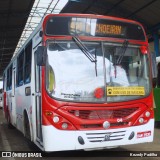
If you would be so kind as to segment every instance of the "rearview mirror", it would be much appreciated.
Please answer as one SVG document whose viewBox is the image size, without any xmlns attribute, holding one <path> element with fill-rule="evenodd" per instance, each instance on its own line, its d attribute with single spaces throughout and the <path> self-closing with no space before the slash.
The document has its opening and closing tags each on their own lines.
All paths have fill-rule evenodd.
<svg viewBox="0 0 160 160">
<path fill-rule="evenodd" d="M 36 51 L 36 62 L 38 66 L 45 66 L 46 62 L 46 55 L 47 57 L 46 47 L 44 46 L 39 46 Z"/>
</svg>

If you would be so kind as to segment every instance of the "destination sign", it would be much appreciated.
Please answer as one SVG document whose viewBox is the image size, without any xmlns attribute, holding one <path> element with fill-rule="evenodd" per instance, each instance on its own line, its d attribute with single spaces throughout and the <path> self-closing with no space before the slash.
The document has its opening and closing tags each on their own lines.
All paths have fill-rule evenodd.
<svg viewBox="0 0 160 160">
<path fill-rule="evenodd" d="M 123 27 L 119 25 L 115 25 L 103 24 L 96 24 L 96 33 L 99 34 L 106 34 L 121 35 L 125 33 L 122 33 L 122 29 Z"/>
<path fill-rule="evenodd" d="M 98 36 L 98 35 L 100 36 L 115 35 L 119 36 L 117 35 L 124 36 L 125 34 L 125 27 L 121 25 L 115 25 L 104 23 L 95 23 L 97 24 L 91 23 L 85 23 L 82 21 L 72 21 L 70 24 L 70 33 L 72 34 L 76 32 L 77 33 L 81 35 L 83 34 L 86 35 Z"/>
</svg>

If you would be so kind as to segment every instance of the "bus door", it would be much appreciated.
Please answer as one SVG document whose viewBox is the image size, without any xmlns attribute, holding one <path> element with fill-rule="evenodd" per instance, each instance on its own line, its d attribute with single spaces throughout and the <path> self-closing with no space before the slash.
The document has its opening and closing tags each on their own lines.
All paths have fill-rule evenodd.
<svg viewBox="0 0 160 160">
<path fill-rule="evenodd" d="M 36 54 L 33 55 L 35 55 L 34 59 L 35 57 L 35 97 L 36 113 L 36 137 L 38 138 L 36 138 L 38 142 L 42 145 L 43 141 L 42 136 L 42 112 L 41 97 L 41 67 L 39 66 L 37 66 L 36 61 Z"/>
<path fill-rule="evenodd" d="M 160 61 L 157 65 L 156 58 L 156 53 L 152 52 L 154 53 L 151 53 L 151 57 L 152 65 L 151 63 L 152 71 L 152 82 L 153 90 L 154 100 L 153 98 L 154 102 L 154 116 L 156 124 L 158 124 L 160 121 L 160 103 L 159 99 L 160 91 Z"/>
<path fill-rule="evenodd" d="M 12 74 L 12 91 L 11 96 L 12 106 L 12 110 L 11 114 L 12 120 L 14 127 L 16 124 L 16 103 L 15 94 L 16 80 L 16 73 L 15 62 L 13 63 Z"/>
</svg>

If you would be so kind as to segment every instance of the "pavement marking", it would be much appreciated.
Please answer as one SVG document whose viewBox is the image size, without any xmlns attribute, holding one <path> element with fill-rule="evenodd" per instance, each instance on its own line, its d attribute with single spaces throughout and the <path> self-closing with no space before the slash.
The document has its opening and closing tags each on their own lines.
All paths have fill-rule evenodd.
<svg viewBox="0 0 160 160">
<path fill-rule="evenodd" d="M 4 130 L 3 132 L 2 126 L 3 122 L 1 122 L 0 127 L 0 133 L 2 142 L 2 146 L 4 150 L 5 151 L 3 152 L 12 151 L 8 140 L 6 136 Z M 9 158 L 4 158 L 7 160 L 15 160 L 15 158 L 13 157 Z"/>
</svg>

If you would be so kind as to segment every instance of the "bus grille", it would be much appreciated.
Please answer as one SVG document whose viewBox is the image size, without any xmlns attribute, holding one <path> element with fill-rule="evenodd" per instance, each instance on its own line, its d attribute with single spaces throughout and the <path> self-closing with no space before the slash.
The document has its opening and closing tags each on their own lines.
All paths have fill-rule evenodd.
<svg viewBox="0 0 160 160">
<path fill-rule="evenodd" d="M 94 133 L 86 133 L 86 138 L 87 136 L 88 141 L 93 143 L 98 142 L 113 141 L 122 140 L 124 138 L 125 134 L 126 131 L 119 131 L 115 132 L 110 132 L 98 133 L 100 132 Z"/>
<path fill-rule="evenodd" d="M 103 125 L 101 124 L 81 124 L 81 126 L 80 124 L 81 128 L 85 129 L 89 128 L 88 129 L 94 128 L 98 128 L 103 129 Z M 110 123 L 110 128 L 113 128 L 123 126 L 123 127 L 128 125 L 128 122 L 119 122 L 115 123 Z"/>
<path fill-rule="evenodd" d="M 69 110 L 68 112 L 82 119 L 94 120 L 103 119 L 107 119 L 122 118 L 126 117 L 132 114 L 136 111 L 137 111 L 138 107 L 134 107 L 136 108 L 128 108 L 114 109 L 110 110 L 112 109 L 106 110 Z"/>
</svg>

